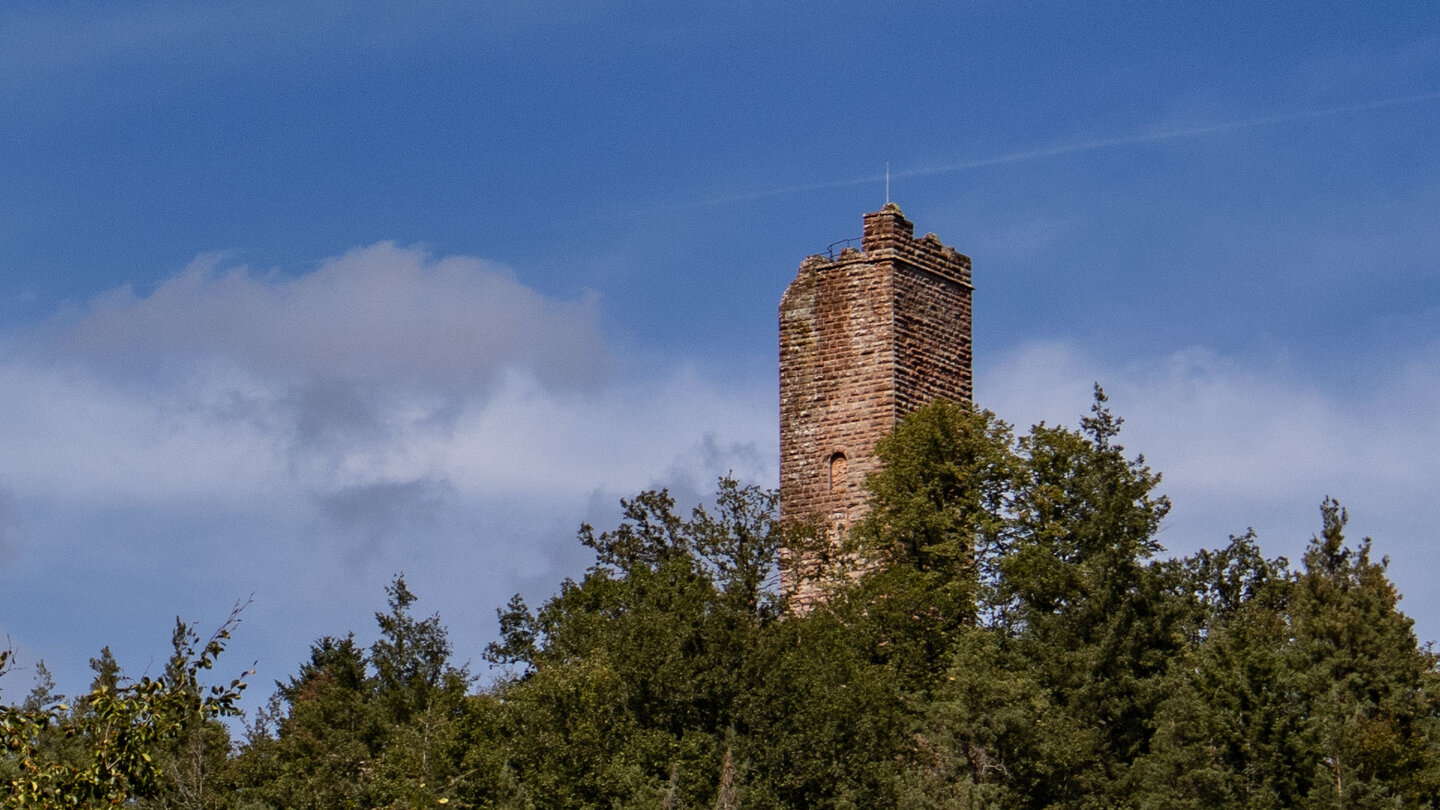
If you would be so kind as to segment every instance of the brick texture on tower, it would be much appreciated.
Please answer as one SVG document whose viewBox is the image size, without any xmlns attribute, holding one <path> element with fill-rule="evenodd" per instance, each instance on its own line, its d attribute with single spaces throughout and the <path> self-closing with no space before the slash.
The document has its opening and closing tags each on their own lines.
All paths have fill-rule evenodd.
<svg viewBox="0 0 1440 810">
<path fill-rule="evenodd" d="M 878 466 L 871 449 L 907 413 L 938 399 L 969 402 L 972 394 L 971 349 L 972 287 L 970 259 L 930 234 L 916 240 L 911 225 L 896 204 L 888 203 L 880 211 L 866 214 L 860 250 L 848 247 L 835 256 L 813 255 L 806 259 L 780 301 L 780 493 L 782 518 L 820 525 L 836 540 L 868 510 L 864 480 Z M 793 566 L 785 588 L 800 605 L 818 597 L 818 584 L 806 581 L 805 565 Z"/>
</svg>

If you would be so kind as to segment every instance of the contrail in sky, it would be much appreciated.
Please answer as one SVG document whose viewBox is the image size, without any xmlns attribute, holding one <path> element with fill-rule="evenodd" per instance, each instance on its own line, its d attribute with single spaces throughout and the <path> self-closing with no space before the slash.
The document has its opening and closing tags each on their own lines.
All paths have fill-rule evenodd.
<svg viewBox="0 0 1440 810">
<path fill-rule="evenodd" d="M 1432 92 L 1349 105 L 1284 113 L 1197 126 L 1083 141 L 1028 150 L 946 165 L 891 172 L 890 179 L 923 177 L 1119 147 L 1184 139 L 1300 121 L 1330 117 L 1440 100 L 1440 90 Z M 569 223 L 639 216 L 671 211 L 703 208 L 815 191 L 883 183 L 884 175 L 876 174 L 863 177 L 785 186 L 689 201 L 671 203 L 568 219 L 548 219 L 547 227 L 560 227 Z"/>
<path fill-rule="evenodd" d="M 1303 120 L 1328 117 L 1432 101 L 1440 100 L 1440 91 L 1423 94 L 1392 98 L 1366 103 L 1280 114 L 1193 127 L 1086 141 L 1024 151 L 959 163 L 890 173 L 890 179 L 928 176 L 1124 146 L 1159 142 L 1229 132 Z M 695 207 L 738 202 L 783 195 L 882 182 L 882 175 L 872 175 L 866 177 L 774 188 L 708 200 L 675 207 Z"/>
</svg>

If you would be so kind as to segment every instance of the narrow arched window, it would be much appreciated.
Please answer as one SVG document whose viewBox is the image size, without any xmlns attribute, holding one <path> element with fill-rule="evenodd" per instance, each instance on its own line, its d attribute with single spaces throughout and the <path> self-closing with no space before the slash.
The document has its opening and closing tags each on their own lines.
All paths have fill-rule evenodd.
<svg viewBox="0 0 1440 810">
<path fill-rule="evenodd" d="M 830 457 L 829 466 L 829 481 L 831 492 L 842 495 L 846 490 L 847 482 L 848 464 L 844 452 L 836 452 Z"/>
</svg>

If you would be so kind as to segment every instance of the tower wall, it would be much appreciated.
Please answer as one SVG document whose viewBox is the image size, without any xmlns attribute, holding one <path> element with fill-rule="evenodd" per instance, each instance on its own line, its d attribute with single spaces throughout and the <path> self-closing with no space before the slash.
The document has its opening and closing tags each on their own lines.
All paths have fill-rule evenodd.
<svg viewBox="0 0 1440 810">
<path fill-rule="evenodd" d="M 893 203 L 865 216 L 861 250 L 848 248 L 835 257 L 807 257 L 780 303 L 781 518 L 814 523 L 839 536 L 867 511 L 865 478 L 878 467 L 872 448 L 908 412 L 937 399 L 968 401 L 971 396 L 971 261 L 930 234 L 916 241 L 911 224 Z M 792 592 L 803 585 L 787 583 Z"/>
</svg>

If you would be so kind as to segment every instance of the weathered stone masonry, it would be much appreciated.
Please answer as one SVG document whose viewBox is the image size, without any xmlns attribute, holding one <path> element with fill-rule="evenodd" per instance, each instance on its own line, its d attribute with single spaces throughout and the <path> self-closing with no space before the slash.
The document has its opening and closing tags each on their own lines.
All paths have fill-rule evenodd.
<svg viewBox="0 0 1440 810">
<path fill-rule="evenodd" d="M 834 258 L 816 254 L 806 259 L 780 301 L 780 376 L 781 518 L 817 522 L 841 534 L 867 511 L 864 478 L 877 467 L 871 453 L 876 441 L 891 431 L 902 416 L 938 398 L 969 402 L 972 393 L 971 354 L 971 261 L 932 234 L 914 240 L 913 227 L 893 202 L 880 211 L 865 215 L 861 249 L 847 248 Z"/>
</svg>

